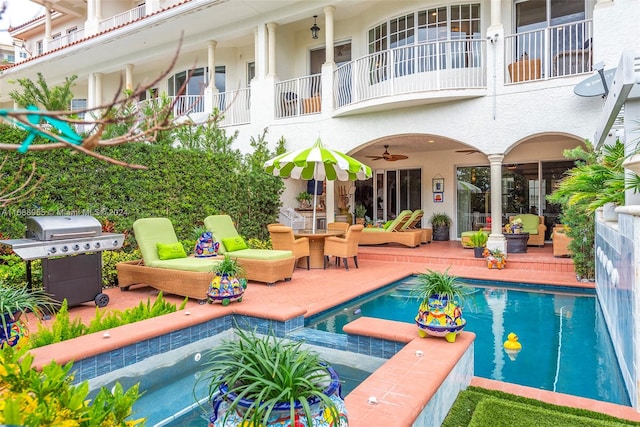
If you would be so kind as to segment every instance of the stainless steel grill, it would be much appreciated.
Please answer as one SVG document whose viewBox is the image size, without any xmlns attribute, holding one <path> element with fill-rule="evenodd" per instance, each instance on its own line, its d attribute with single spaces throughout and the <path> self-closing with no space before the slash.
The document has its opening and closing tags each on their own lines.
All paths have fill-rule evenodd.
<svg viewBox="0 0 640 427">
<path fill-rule="evenodd" d="M 93 300 L 99 306 L 107 306 L 108 296 L 102 293 L 102 268 L 101 251 L 118 249 L 122 247 L 125 235 L 114 233 L 103 233 L 100 222 L 92 216 L 78 215 L 80 216 L 44 216 L 26 217 L 26 238 L 20 239 L 0 240 L 0 244 L 10 246 L 17 255 L 27 262 L 27 278 L 30 286 L 31 282 L 30 260 L 42 259 L 43 277 L 43 286 L 58 302 L 66 298 L 70 306 Z"/>
</svg>

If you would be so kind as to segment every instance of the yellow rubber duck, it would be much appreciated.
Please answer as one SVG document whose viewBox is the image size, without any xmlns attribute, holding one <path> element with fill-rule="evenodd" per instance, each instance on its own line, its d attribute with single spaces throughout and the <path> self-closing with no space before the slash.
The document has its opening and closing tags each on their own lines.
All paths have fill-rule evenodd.
<svg viewBox="0 0 640 427">
<path fill-rule="evenodd" d="M 518 336 L 512 332 L 507 335 L 507 341 L 504 342 L 503 346 L 506 352 L 510 359 L 510 360 L 515 361 L 518 354 L 522 348 L 522 344 L 518 340 Z"/>
</svg>

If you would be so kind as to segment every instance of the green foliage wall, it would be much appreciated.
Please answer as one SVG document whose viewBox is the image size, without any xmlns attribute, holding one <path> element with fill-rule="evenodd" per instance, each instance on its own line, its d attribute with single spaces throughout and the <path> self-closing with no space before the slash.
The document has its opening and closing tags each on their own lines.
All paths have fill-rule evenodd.
<svg viewBox="0 0 640 427">
<path fill-rule="evenodd" d="M 161 216 L 171 218 L 179 239 L 189 238 L 195 225 L 200 225 L 207 215 L 227 213 L 236 221 L 239 232 L 247 238 L 269 239 L 265 225 L 276 220 L 282 191 L 284 187 L 282 180 L 263 171 L 261 165 L 271 154 L 263 135 L 250 141 L 256 153 L 243 156 L 240 152 L 224 145 L 219 151 L 209 151 L 175 148 L 165 145 L 133 143 L 96 150 L 111 157 L 128 162 L 146 165 L 149 170 L 133 170 L 112 164 L 69 150 L 58 150 L 42 152 L 30 152 L 23 156 L 12 152 L 3 170 L 5 176 L 0 181 L 0 186 L 4 187 L 4 181 L 12 177 L 8 172 L 17 170 L 23 158 L 29 165 L 32 160 L 37 160 L 37 174 L 47 176 L 28 200 L 0 209 L 0 231 L 8 238 L 24 237 L 26 216 L 47 215 L 88 214 L 103 222 L 111 221 L 116 232 L 129 232 L 135 219 L 146 217 Z M 19 141 L 26 135 L 21 130 L 5 125 L 0 125 L 0 141 Z M 134 247 L 132 233 L 128 233 L 129 248 Z"/>
</svg>

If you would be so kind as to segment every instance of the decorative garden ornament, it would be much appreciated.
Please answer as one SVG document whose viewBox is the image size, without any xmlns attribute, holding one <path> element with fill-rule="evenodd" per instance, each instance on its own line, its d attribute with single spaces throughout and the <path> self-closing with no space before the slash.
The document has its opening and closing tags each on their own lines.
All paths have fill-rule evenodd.
<svg viewBox="0 0 640 427">
<path fill-rule="evenodd" d="M 230 258 L 228 254 L 225 254 L 224 259 L 214 267 L 215 276 L 212 278 L 207 295 L 209 303 L 218 302 L 225 306 L 234 301 L 241 302 L 247 283 L 244 277 L 244 269 L 238 264 L 236 260 Z"/>
<path fill-rule="evenodd" d="M 217 256 L 219 248 L 219 242 L 214 241 L 212 233 L 209 231 L 204 231 L 198 238 L 194 249 L 194 253 L 195 257 L 212 257 Z"/>
</svg>

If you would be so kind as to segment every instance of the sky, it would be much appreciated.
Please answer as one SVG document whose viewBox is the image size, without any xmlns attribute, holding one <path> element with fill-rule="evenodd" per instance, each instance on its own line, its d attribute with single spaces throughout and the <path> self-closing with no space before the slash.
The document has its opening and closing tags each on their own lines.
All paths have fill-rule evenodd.
<svg viewBox="0 0 640 427">
<path fill-rule="evenodd" d="M 28 0 L 7 0 L 7 7 L 0 20 L 0 42 L 9 44 L 11 43 L 11 39 L 6 31 L 9 26 L 18 26 L 36 17 L 44 14 L 44 10 L 42 6 L 35 4 Z M 0 4 L 3 2 L 0 0 Z"/>
</svg>

